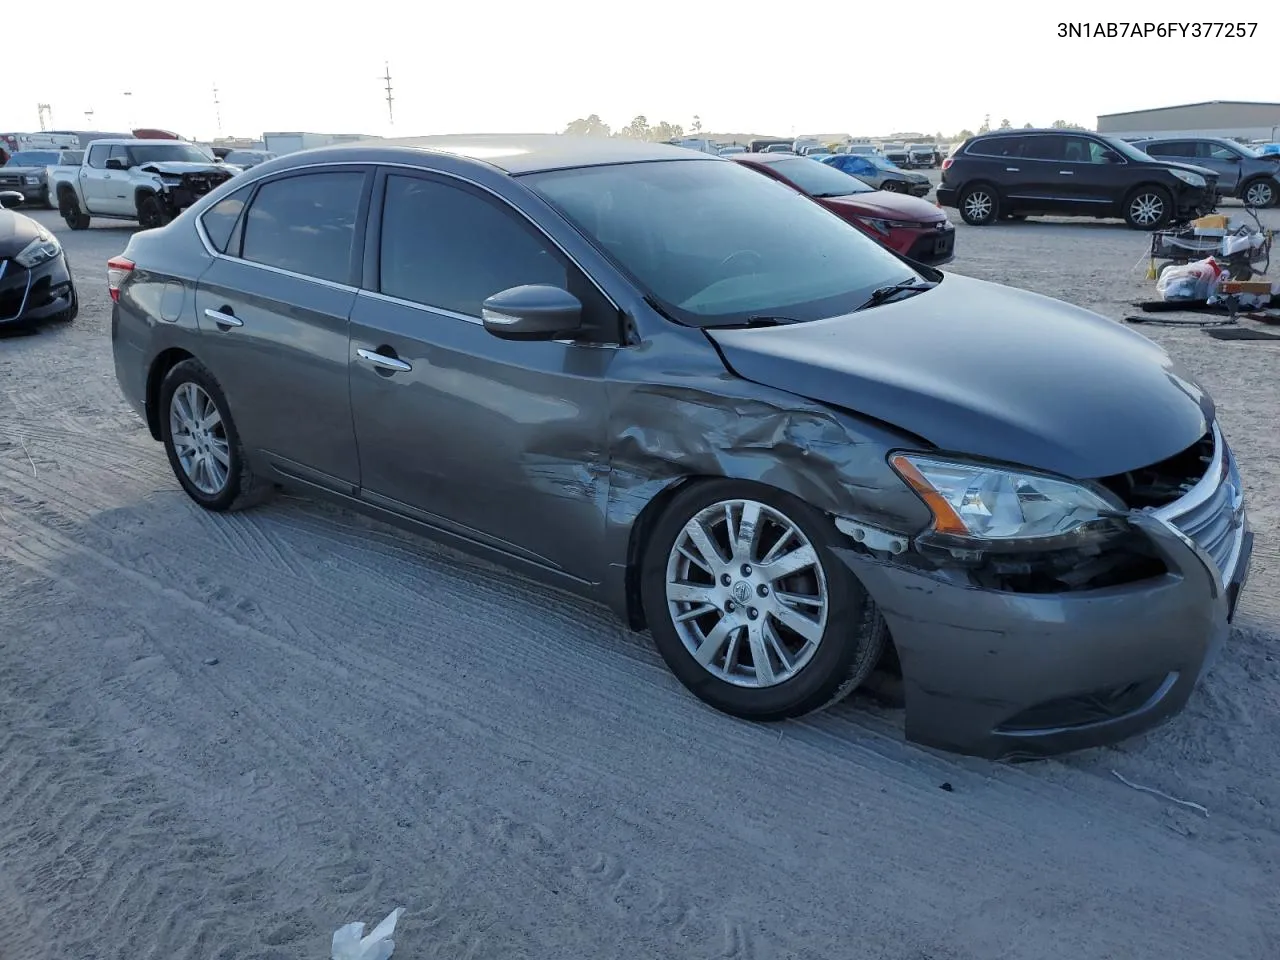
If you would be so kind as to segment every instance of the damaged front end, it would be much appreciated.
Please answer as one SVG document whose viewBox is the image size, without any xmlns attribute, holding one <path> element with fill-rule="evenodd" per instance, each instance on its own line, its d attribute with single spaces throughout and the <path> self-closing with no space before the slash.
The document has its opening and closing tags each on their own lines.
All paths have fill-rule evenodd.
<svg viewBox="0 0 1280 960">
<path fill-rule="evenodd" d="M 1146 469 L 1087 483 L 923 454 L 895 454 L 889 461 L 935 516 L 927 532 L 911 537 L 843 516 L 835 522 L 851 544 L 838 552 L 879 606 L 890 628 L 902 668 L 908 738 L 944 749 L 994 758 L 1041 756 L 1115 741 L 1155 725 L 1179 712 L 1227 633 L 1248 569 L 1252 542 L 1235 461 L 1217 426 L 1190 448 Z"/>
<path fill-rule="evenodd" d="M 166 211 L 171 218 L 190 206 L 197 200 L 231 178 L 235 173 L 215 166 L 197 170 L 182 170 L 166 169 L 166 164 L 148 164 L 139 169 L 158 177 L 161 189 L 160 194 L 164 199 Z"/>
</svg>

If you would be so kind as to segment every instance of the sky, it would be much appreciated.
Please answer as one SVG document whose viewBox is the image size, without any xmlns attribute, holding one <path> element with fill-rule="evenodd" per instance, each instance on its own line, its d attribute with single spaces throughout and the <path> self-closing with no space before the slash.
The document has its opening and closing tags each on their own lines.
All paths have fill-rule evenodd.
<svg viewBox="0 0 1280 960">
<path fill-rule="evenodd" d="M 1280 12 L 1258 13 L 1261 4 L 1241 5 L 1236 16 L 1259 20 L 1251 39 L 1059 38 L 1064 20 L 1192 22 L 1228 14 L 1199 2 L 1134 3 L 896 2 L 865 3 L 807 0 L 799 6 L 738 0 L 646 0 L 645 4 L 573 0 L 501 0 L 440 4 L 387 1 L 356 6 L 262 0 L 237 4 L 167 3 L 156 17 L 135 5 L 120 18 L 105 16 L 101 0 L 63 0 L 56 35 L 26 32 L 4 45 L 4 77 L 0 84 L 0 131 L 38 131 L 38 103 L 52 106 L 51 128 L 121 130 L 144 126 L 167 128 L 196 139 L 293 131 L 405 136 L 473 132 L 557 132 L 575 118 L 596 112 L 616 129 L 637 115 L 690 127 L 696 114 L 706 131 L 793 135 L 843 132 L 855 135 L 976 130 L 985 118 L 1046 126 L 1058 119 L 1093 127 L 1097 114 L 1216 99 L 1280 101 L 1280 76 L 1272 68 L 1280 41 Z M 383 63 L 391 65 L 394 124 L 388 122 Z"/>
</svg>

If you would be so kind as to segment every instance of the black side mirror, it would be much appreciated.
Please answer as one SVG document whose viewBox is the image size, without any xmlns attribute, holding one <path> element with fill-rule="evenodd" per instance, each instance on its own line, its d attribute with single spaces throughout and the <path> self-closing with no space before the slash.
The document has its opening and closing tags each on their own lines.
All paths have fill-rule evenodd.
<svg viewBox="0 0 1280 960">
<path fill-rule="evenodd" d="M 19 206 L 24 202 L 24 195 L 16 191 L 0 191 L 0 209 L 6 209 Z"/>
<path fill-rule="evenodd" d="M 128 169 L 126 162 L 124 159 L 117 157 L 111 157 L 106 160 L 105 169 L 122 171 Z"/>
<path fill-rule="evenodd" d="M 564 289 L 549 285 L 536 284 L 512 287 L 486 299 L 482 306 L 482 318 L 485 329 L 494 336 L 510 340 L 550 340 L 566 338 L 579 332 L 582 324 L 582 304 L 578 298 Z"/>
</svg>

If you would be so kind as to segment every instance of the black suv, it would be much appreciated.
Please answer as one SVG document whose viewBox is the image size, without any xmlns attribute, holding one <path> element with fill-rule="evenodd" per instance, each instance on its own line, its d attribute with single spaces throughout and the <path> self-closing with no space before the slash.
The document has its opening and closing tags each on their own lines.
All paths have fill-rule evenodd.
<svg viewBox="0 0 1280 960">
<path fill-rule="evenodd" d="M 1002 218 L 1032 215 L 1122 217 L 1134 229 L 1155 230 L 1214 210 L 1217 199 L 1217 175 L 1211 170 L 1180 162 L 1156 159 L 1122 140 L 1082 131 L 1020 130 L 979 135 L 962 142 L 944 162 L 937 198 L 940 205 L 958 209 L 966 224 L 985 225 Z"/>
<path fill-rule="evenodd" d="M 1194 164 L 1211 169 L 1219 175 L 1219 188 L 1222 193 L 1238 198 L 1251 207 L 1274 207 L 1280 200 L 1280 155 L 1264 156 L 1246 146 L 1224 138 L 1175 137 L 1133 141 L 1134 146 L 1153 157 Z"/>
</svg>

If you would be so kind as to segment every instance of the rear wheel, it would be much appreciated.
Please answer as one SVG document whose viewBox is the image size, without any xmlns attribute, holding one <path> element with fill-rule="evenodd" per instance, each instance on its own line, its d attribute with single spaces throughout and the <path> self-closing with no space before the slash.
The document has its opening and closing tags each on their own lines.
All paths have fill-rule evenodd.
<svg viewBox="0 0 1280 960">
<path fill-rule="evenodd" d="M 73 230 L 83 230 L 88 228 L 90 223 L 90 217 L 82 212 L 76 195 L 70 188 L 59 190 L 59 211 L 69 228 Z"/>
<path fill-rule="evenodd" d="M 966 223 L 976 226 L 986 225 L 996 221 L 1000 215 L 998 196 L 994 188 L 987 184 L 981 183 L 967 187 L 960 198 L 959 205 L 962 218 Z"/>
<path fill-rule="evenodd" d="M 159 393 L 161 434 L 172 469 L 186 493 L 200 506 L 218 512 L 249 506 L 259 501 L 270 489 L 254 476 L 246 456 L 224 395 L 216 379 L 198 360 L 189 359 L 175 365 L 165 376 Z"/>
<path fill-rule="evenodd" d="M 1157 186 L 1141 186 L 1133 191 L 1125 201 L 1124 216 L 1127 224 L 1134 229 L 1150 231 L 1164 228 L 1173 218 L 1173 208 L 1171 195 L 1164 188 Z"/>
<path fill-rule="evenodd" d="M 718 480 L 694 485 L 675 497 L 653 532 L 640 575 L 644 609 L 657 648 L 676 677 L 694 694 L 714 708 L 746 719 L 770 721 L 799 716 L 838 701 L 866 679 L 881 655 L 887 638 L 887 626 L 857 579 L 830 551 L 840 542 L 829 518 L 791 496 L 763 486 L 738 481 Z"/>
</svg>

